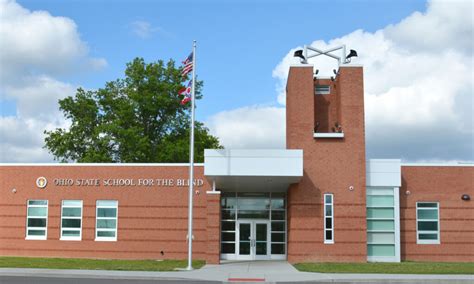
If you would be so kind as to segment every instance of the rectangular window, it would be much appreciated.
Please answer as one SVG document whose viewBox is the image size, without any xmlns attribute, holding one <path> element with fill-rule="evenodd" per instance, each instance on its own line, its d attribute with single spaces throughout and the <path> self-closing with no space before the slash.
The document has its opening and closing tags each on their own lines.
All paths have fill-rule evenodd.
<svg viewBox="0 0 474 284">
<path fill-rule="evenodd" d="M 61 235 L 60 240 L 81 240 L 82 234 L 82 214 L 83 204 L 82 200 L 62 200 L 61 219 Z"/>
<path fill-rule="evenodd" d="M 440 244 L 439 211 L 439 202 L 417 202 L 416 210 L 417 222 L 417 244 Z"/>
<path fill-rule="evenodd" d="M 118 206 L 118 201 L 112 200 L 97 200 L 96 203 L 96 241 L 117 241 L 117 228 Z"/>
<path fill-rule="evenodd" d="M 27 220 L 26 239 L 41 240 L 47 240 L 47 228 L 48 206 L 48 200 L 27 200 Z"/>
<path fill-rule="evenodd" d="M 327 244 L 333 244 L 334 242 L 334 222 L 333 201 L 333 194 L 324 194 L 324 243 Z"/>
<path fill-rule="evenodd" d="M 315 94 L 319 95 L 323 95 L 330 94 L 330 86 L 328 85 L 317 85 L 315 88 Z"/>
<path fill-rule="evenodd" d="M 367 260 L 373 262 L 400 262 L 400 241 L 399 200 L 398 188 L 382 187 L 372 187 L 368 186 L 366 189 L 366 209 L 367 231 Z"/>
</svg>

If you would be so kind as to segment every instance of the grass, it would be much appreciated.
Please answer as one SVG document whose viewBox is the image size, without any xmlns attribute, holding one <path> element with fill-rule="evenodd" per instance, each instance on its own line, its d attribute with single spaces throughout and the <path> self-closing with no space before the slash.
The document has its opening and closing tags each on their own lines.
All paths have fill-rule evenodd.
<svg viewBox="0 0 474 284">
<path fill-rule="evenodd" d="M 474 262 L 466 263 L 457 263 L 419 262 L 402 262 L 400 263 L 298 263 L 294 265 L 299 271 L 309 272 L 332 273 L 372 273 L 379 274 L 377 273 L 386 274 L 474 274 Z"/>
<path fill-rule="evenodd" d="M 156 260 L 122 260 L 86 259 L 64 258 L 41 258 L 19 257 L 0 257 L 0 268 L 36 268 L 59 269 L 77 269 L 100 270 L 148 271 L 172 271 L 178 268 L 184 268 L 188 265 L 186 260 L 164 260 L 160 261 Z M 194 268 L 200 268 L 206 263 L 201 260 L 196 260 L 192 262 Z"/>
</svg>

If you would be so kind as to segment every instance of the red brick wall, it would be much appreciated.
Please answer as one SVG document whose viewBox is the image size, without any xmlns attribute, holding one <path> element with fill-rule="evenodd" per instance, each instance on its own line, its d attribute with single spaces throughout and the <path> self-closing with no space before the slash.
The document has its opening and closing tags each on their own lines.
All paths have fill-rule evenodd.
<svg viewBox="0 0 474 284">
<path fill-rule="evenodd" d="M 93 187 L 62 187 L 54 185 L 54 178 L 97 178 L 101 179 L 118 178 L 184 179 L 188 178 L 188 166 L 29 166 L 0 166 L 0 255 L 25 256 L 104 258 L 142 259 L 185 259 L 187 255 L 187 221 L 188 187 L 139 186 L 131 187 Z M 202 165 L 195 168 L 196 178 L 204 180 L 204 185 L 195 188 L 201 193 L 194 195 L 194 259 L 207 259 L 214 263 L 219 256 L 219 239 L 209 234 L 209 227 L 215 231 L 218 225 L 219 207 L 215 196 L 209 196 L 205 193 L 210 187 L 204 178 Z M 96 199 L 118 200 L 118 242 L 106 242 L 94 241 L 95 235 Z M 82 241 L 60 241 L 61 200 L 76 199 L 83 200 L 83 212 Z M 26 230 L 27 199 L 49 199 L 48 214 L 48 240 L 25 240 Z M 48 186 L 44 189 L 36 188 L 35 181 L 40 175 L 48 178 Z M 207 250 L 213 246 L 211 258 Z M 11 192 L 16 188 L 16 193 Z"/>
<path fill-rule="evenodd" d="M 288 261 L 293 262 L 306 261 L 365 262 L 366 258 L 365 171 L 365 147 L 363 77 L 362 67 L 341 67 L 334 86 L 339 93 L 340 121 L 345 135 L 344 139 L 313 139 L 316 112 L 319 107 L 315 105 L 313 71 L 312 67 L 291 67 L 287 85 L 286 121 L 287 125 L 287 149 L 304 149 L 304 175 L 300 183 L 291 186 L 288 195 Z M 323 228 L 323 193 L 334 193 L 334 236 L 335 244 L 324 244 Z M 354 186 L 354 191 L 349 191 L 349 186 Z"/>
<path fill-rule="evenodd" d="M 334 82 L 328 79 L 315 79 L 315 85 L 325 85 L 330 86 L 331 94 L 321 95 L 315 95 L 314 105 L 314 109 L 315 123 L 319 123 L 318 132 L 333 132 L 332 129 L 335 125 L 335 123 L 340 121 L 340 117 L 339 115 L 340 111 L 339 96 L 338 88 Z"/>
<path fill-rule="evenodd" d="M 474 205 L 473 201 L 474 195 L 474 167 L 444 167 L 402 166 L 402 187 L 400 191 L 400 206 L 401 254 L 402 260 L 425 261 L 451 261 L 474 262 Z M 416 244 L 416 202 L 439 202 L 440 232 L 440 244 Z M 462 194 L 468 194 L 472 197 L 470 201 L 461 200 Z M 409 191 L 409 196 L 405 193 Z"/>
</svg>

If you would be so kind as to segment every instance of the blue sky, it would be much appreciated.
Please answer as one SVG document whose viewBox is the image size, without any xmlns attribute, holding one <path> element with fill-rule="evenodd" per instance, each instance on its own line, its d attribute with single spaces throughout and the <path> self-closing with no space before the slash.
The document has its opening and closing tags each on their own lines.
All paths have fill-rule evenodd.
<svg viewBox="0 0 474 284">
<path fill-rule="evenodd" d="M 126 63 L 139 56 L 149 62 L 160 59 L 181 61 L 190 53 L 193 39 L 198 40 L 197 61 L 197 77 L 204 82 L 203 99 L 198 102 L 197 119 L 205 123 L 226 148 L 285 148 L 285 85 L 289 65 L 299 62 L 291 55 L 295 49 L 307 44 L 323 49 L 343 44 L 360 54 L 353 62 L 364 66 L 366 141 L 368 158 L 398 158 L 410 162 L 453 162 L 474 160 L 474 136 L 473 45 L 474 39 L 473 2 L 468 0 L 421 0 L 285 1 L 122 1 L 0 0 L 0 162 L 50 162 L 54 159 L 44 148 L 44 130 L 67 127 L 69 123 L 58 110 L 57 100 L 74 94 L 77 87 L 92 89 L 103 87 L 106 82 L 122 77 Z M 325 73 L 332 73 L 333 65 L 317 57 L 312 63 Z"/>
<path fill-rule="evenodd" d="M 73 84 L 91 88 L 102 87 L 106 82 L 123 76 L 124 65 L 135 57 L 142 57 L 149 61 L 174 59 L 180 61 L 186 57 L 190 50 L 193 38 L 198 41 L 198 77 L 205 82 L 204 98 L 199 104 L 197 118 L 202 120 L 219 111 L 250 105 L 259 104 L 271 105 L 276 104 L 275 81 L 271 72 L 290 48 L 310 42 L 316 39 L 328 40 L 361 28 L 367 31 L 376 31 L 407 16 L 416 10 L 422 10 L 427 4 L 423 1 L 157 1 L 69 1 L 53 0 L 46 1 L 17 1 L 28 10 L 45 10 L 54 16 L 68 17 L 75 22 L 82 39 L 88 44 L 91 56 L 105 58 L 109 66 L 98 72 L 76 73 L 59 78 Z M 133 32 L 134 28 L 133 22 L 142 21 L 150 24 L 150 36 L 142 38 Z"/>
</svg>

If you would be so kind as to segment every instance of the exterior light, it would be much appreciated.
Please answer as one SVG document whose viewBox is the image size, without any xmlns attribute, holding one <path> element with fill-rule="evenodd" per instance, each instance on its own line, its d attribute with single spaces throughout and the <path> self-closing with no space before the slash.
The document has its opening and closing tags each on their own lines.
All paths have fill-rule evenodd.
<svg viewBox="0 0 474 284">
<path fill-rule="evenodd" d="M 465 201 L 469 201 L 470 200 L 470 196 L 467 194 L 463 194 L 461 198 L 461 199 Z"/>
<path fill-rule="evenodd" d="M 358 57 L 358 55 L 356 51 L 352 49 L 351 48 L 350 52 L 346 57 L 346 61 L 349 62 L 350 62 L 350 58 L 353 57 Z"/>
<path fill-rule="evenodd" d="M 303 50 L 298 50 L 294 52 L 294 57 L 298 57 L 301 58 L 301 63 L 307 63 L 306 60 L 306 59 L 303 54 Z"/>
</svg>

